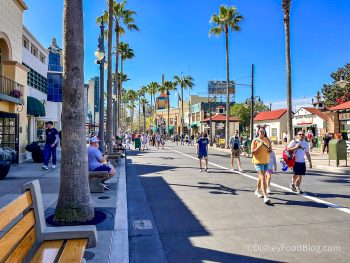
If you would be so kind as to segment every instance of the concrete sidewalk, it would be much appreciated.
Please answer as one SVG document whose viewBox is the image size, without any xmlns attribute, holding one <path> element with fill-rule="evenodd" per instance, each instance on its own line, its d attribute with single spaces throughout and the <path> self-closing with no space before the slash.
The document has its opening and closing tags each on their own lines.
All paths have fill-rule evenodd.
<svg viewBox="0 0 350 263">
<path fill-rule="evenodd" d="M 98 233 L 98 243 L 96 247 L 87 250 L 84 256 L 87 262 L 114 262 L 129 262 L 128 232 L 126 184 L 125 157 L 120 164 L 117 168 L 117 175 L 113 178 L 109 180 L 111 188 L 112 189 L 103 193 L 92 193 L 91 196 L 95 210 L 102 212 L 106 215 L 106 219 L 96 225 Z M 46 218 L 53 214 L 56 206 L 58 196 L 60 181 L 60 152 L 58 152 L 58 161 L 56 169 L 42 170 L 40 163 L 27 162 L 12 166 L 8 175 L 4 180 L 0 181 L 0 208 L 6 205 L 21 194 L 22 185 L 30 181 L 38 179 L 40 182 Z"/>
</svg>

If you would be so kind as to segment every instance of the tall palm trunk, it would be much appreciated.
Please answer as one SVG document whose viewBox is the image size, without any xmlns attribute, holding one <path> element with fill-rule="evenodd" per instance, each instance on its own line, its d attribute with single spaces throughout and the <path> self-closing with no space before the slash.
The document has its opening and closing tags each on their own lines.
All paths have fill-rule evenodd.
<svg viewBox="0 0 350 263">
<path fill-rule="evenodd" d="M 119 59 L 119 25 L 117 20 L 116 23 L 115 29 L 116 37 L 116 44 L 115 69 L 115 73 L 116 79 L 115 77 L 114 92 L 115 96 L 116 94 L 116 99 L 114 103 L 114 119 L 115 127 L 114 134 L 117 135 L 117 133 L 120 123 L 120 103 L 121 101 L 119 89 L 119 79 L 118 75 Z"/>
<path fill-rule="evenodd" d="M 142 105 L 143 117 L 143 131 L 145 134 L 146 130 L 146 108 L 145 110 L 146 105 L 144 104 Z"/>
<path fill-rule="evenodd" d="M 113 146 L 112 145 L 112 136 L 113 132 L 112 121 L 113 116 L 112 115 L 112 91 L 113 93 L 112 86 L 112 37 L 113 29 L 112 31 L 113 23 L 113 0 L 108 0 L 109 8 L 108 13 L 109 11 L 108 20 L 108 53 L 107 57 L 108 61 L 107 80 L 107 111 L 106 132 L 106 143 L 108 146 L 108 151 L 111 151 Z M 118 75 L 116 75 L 117 79 Z"/>
<path fill-rule="evenodd" d="M 168 125 L 167 130 L 168 137 L 170 137 L 170 94 L 168 95 L 167 93 L 168 101 L 168 110 L 167 121 Z"/>
<path fill-rule="evenodd" d="M 141 127 L 141 96 L 139 96 L 139 106 L 138 121 L 138 133 L 140 133 Z"/>
<path fill-rule="evenodd" d="M 183 97 L 183 84 L 181 84 L 181 108 L 182 108 L 181 112 L 181 116 L 180 131 L 181 136 L 183 133 L 184 116 L 184 104 L 183 100 L 184 102 Z"/>
<path fill-rule="evenodd" d="M 284 17 L 285 39 L 286 62 L 287 88 L 286 86 L 287 96 L 287 131 L 288 141 L 292 140 L 294 136 L 292 122 L 292 88 L 291 77 L 292 71 L 291 67 L 290 46 L 290 10 L 291 0 L 283 0 Z"/>
<path fill-rule="evenodd" d="M 131 111 L 131 131 L 133 134 L 134 130 L 134 108 L 136 107 L 132 106 Z"/>
<path fill-rule="evenodd" d="M 229 38 L 228 29 L 226 26 L 225 30 L 226 44 L 226 79 L 227 91 L 226 111 L 226 117 L 225 142 L 225 148 L 229 148 L 229 139 L 230 135 L 229 118 L 230 108 L 229 110 L 230 103 L 229 84 Z"/>
<path fill-rule="evenodd" d="M 86 149 L 85 134 L 85 113 L 84 90 L 84 44 L 83 21 L 83 11 L 82 0 L 64 0 L 64 47 L 63 60 L 64 64 L 63 85 L 62 93 L 63 97 L 62 104 L 62 138 L 63 136 L 60 178 L 60 187 L 54 220 L 60 223 L 85 222 L 93 219 L 94 215 L 89 186 L 88 175 L 87 154 L 81 149 Z"/>
</svg>

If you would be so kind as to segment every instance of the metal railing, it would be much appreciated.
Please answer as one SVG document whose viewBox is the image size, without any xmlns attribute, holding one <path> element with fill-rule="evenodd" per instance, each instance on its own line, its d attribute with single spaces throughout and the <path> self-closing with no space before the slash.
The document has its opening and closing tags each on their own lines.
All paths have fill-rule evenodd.
<svg viewBox="0 0 350 263">
<path fill-rule="evenodd" d="M 24 86 L 14 81 L 0 75 L 0 93 L 10 96 L 17 99 L 23 99 L 23 96 Z"/>
</svg>

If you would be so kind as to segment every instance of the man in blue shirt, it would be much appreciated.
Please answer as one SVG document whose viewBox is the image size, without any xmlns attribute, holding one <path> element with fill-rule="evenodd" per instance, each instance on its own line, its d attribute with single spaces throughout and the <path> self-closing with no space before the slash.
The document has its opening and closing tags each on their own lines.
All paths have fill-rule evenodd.
<svg viewBox="0 0 350 263">
<path fill-rule="evenodd" d="M 99 142 L 98 138 L 95 136 L 90 139 L 90 145 L 87 149 L 88 155 L 88 159 L 89 171 L 107 171 L 109 175 L 106 179 L 101 181 L 101 183 L 105 189 L 105 190 L 109 190 L 109 187 L 106 181 L 111 178 L 116 174 L 116 171 L 111 164 L 107 164 L 107 160 L 108 156 L 106 155 L 102 155 L 102 154 L 99 149 Z"/>
<path fill-rule="evenodd" d="M 56 169 L 56 151 L 57 145 L 59 141 L 59 134 L 57 130 L 58 129 L 53 128 L 53 121 L 49 121 L 45 123 L 46 127 L 46 139 L 44 151 L 44 163 L 41 169 L 48 170 L 48 166 L 52 153 L 52 169 Z"/>
<path fill-rule="evenodd" d="M 208 133 L 204 132 L 197 142 L 197 152 L 199 160 L 200 168 L 200 172 L 202 172 L 203 171 L 202 166 L 202 160 L 204 157 L 205 163 L 205 171 L 208 172 L 209 172 L 208 167 L 208 149 L 209 139 L 207 138 L 207 134 Z"/>
</svg>

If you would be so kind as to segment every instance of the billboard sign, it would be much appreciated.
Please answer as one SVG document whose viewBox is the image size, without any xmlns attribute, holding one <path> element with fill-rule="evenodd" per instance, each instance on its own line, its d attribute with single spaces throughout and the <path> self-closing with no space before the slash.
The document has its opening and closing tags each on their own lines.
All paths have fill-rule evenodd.
<svg viewBox="0 0 350 263">
<path fill-rule="evenodd" d="M 227 94 L 227 82 L 225 81 L 208 81 L 208 93 L 213 95 L 226 94 Z M 229 94 L 234 95 L 235 93 L 235 82 L 233 81 L 229 81 Z"/>
</svg>

